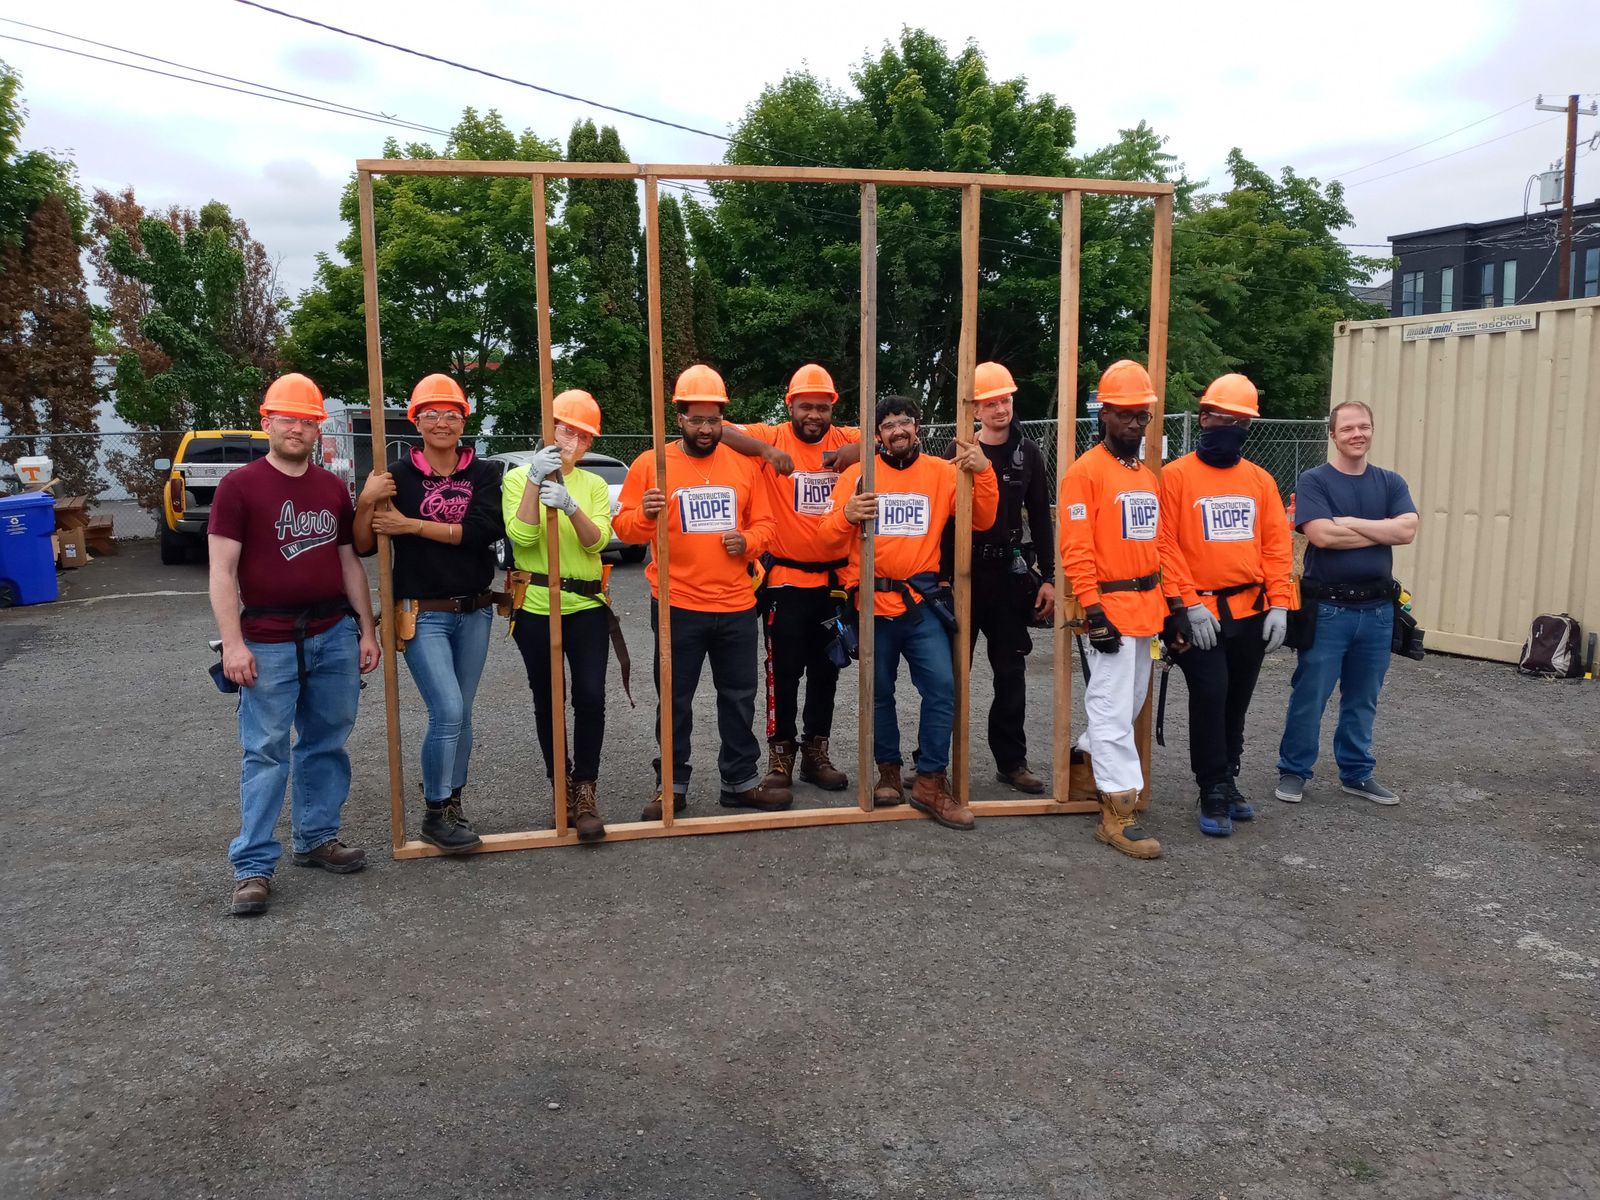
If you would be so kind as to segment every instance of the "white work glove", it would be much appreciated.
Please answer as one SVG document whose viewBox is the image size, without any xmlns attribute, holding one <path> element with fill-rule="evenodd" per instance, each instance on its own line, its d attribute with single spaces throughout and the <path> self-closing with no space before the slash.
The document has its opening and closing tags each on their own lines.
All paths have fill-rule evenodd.
<svg viewBox="0 0 1600 1200">
<path fill-rule="evenodd" d="M 542 506 L 555 508 L 571 516 L 578 510 L 579 505 L 564 485 L 553 480 L 545 480 L 540 487 L 540 502 Z"/>
<path fill-rule="evenodd" d="M 1270 607 L 1264 619 L 1263 638 L 1268 653 L 1279 649 L 1284 643 L 1287 630 L 1287 610 L 1283 607 Z"/>
<path fill-rule="evenodd" d="M 530 462 L 529 468 L 530 478 L 534 480 L 540 480 L 561 470 L 561 452 L 556 445 L 548 445 L 535 452 Z"/>
<path fill-rule="evenodd" d="M 1215 648 L 1218 643 L 1220 628 L 1220 622 L 1203 603 L 1187 607 L 1186 611 L 1191 625 L 1191 643 L 1196 649 L 1207 650 Z"/>
</svg>

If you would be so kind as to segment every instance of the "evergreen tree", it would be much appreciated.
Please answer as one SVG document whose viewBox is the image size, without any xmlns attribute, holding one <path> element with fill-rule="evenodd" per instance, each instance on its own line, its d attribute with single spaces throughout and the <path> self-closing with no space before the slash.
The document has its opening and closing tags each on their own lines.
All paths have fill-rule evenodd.
<svg viewBox="0 0 1600 1200">
<path fill-rule="evenodd" d="M 689 268 L 687 238 L 682 213 L 676 200 L 670 196 L 662 196 L 659 206 L 660 268 L 662 343 L 665 382 L 669 388 L 680 372 L 699 358 L 696 344 L 693 277 Z"/>
</svg>

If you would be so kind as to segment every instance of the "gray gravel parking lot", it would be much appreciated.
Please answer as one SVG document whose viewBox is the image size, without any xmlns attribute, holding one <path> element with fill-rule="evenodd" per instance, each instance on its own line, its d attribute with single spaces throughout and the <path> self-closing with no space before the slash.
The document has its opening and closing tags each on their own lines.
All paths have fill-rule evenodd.
<svg viewBox="0 0 1600 1200">
<path fill-rule="evenodd" d="M 1162 861 L 1136 864 L 1092 842 L 1090 817 L 988 818 L 965 837 L 918 822 L 639 842 L 404 863 L 389 860 L 381 691 L 369 688 L 351 747 L 357 771 L 345 836 L 374 854 L 366 873 L 340 878 L 284 865 L 266 918 L 230 919 L 225 845 L 238 826 L 233 706 L 206 679 L 204 568 L 160 568 L 151 542 L 64 577 L 67 603 L 0 612 L 0 733 L 9 824 L 4 875 L 0 1196 L 1170 1197 L 1572 1197 L 1600 1195 L 1600 915 L 1595 820 L 1600 791 L 1600 685 L 1528 683 L 1502 665 L 1439 658 L 1394 664 L 1379 726 L 1380 773 L 1405 802 L 1382 810 L 1315 780 L 1298 809 L 1271 799 L 1272 769 L 1292 658 L 1274 655 L 1259 687 L 1244 781 L 1262 814 L 1226 843 L 1203 840 L 1193 820 L 1178 678 L 1151 826 L 1168 848 Z M 530 828 L 550 818 L 525 678 L 511 644 L 497 639 L 480 699 L 470 810 L 481 829 Z M 636 662 L 635 711 L 616 688 L 609 714 L 602 812 L 629 820 L 648 796 L 653 749 L 647 604 L 640 567 L 622 567 L 615 582 Z M 702 688 L 692 813 L 716 812 L 708 682 Z M 1042 640 L 1030 666 L 1034 762 L 1047 763 L 1049 647 Z M 975 796 L 1003 796 L 980 738 L 988 672 L 980 657 L 973 696 Z M 854 772 L 854 707 L 841 702 L 835 758 Z M 413 769 L 422 709 L 403 676 L 408 768 Z"/>
</svg>

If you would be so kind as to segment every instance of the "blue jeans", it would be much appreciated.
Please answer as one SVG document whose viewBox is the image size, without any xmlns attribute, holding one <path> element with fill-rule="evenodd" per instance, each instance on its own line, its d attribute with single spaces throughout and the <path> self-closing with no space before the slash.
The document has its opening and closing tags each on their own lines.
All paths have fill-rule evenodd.
<svg viewBox="0 0 1600 1200">
<path fill-rule="evenodd" d="M 417 614 L 415 636 L 407 643 L 403 656 L 430 717 L 420 752 L 424 800 L 436 803 L 449 799 L 453 790 L 466 784 L 473 738 L 472 711 L 475 694 L 484 668 L 494 609 L 482 608 L 467 614 L 423 611 Z"/>
<path fill-rule="evenodd" d="M 1336 684 L 1340 691 L 1339 714 L 1334 741 L 1334 755 L 1341 782 L 1356 784 L 1372 778 L 1376 764 L 1372 751 L 1372 735 L 1378 700 L 1391 655 L 1394 609 L 1386 600 L 1378 605 L 1353 606 L 1319 603 L 1313 646 L 1299 653 L 1285 727 L 1280 746 L 1279 772 L 1310 780 L 1318 754 L 1322 715 Z"/>
<path fill-rule="evenodd" d="M 271 877 L 283 849 L 273 836 L 287 788 L 292 787 L 292 833 L 295 852 L 310 852 L 339 834 L 341 811 L 349 790 L 352 769 L 344 746 L 356 720 L 359 692 L 358 626 L 353 618 L 345 617 L 328 631 L 306 639 L 304 647 L 308 678 L 300 682 L 294 643 L 245 643 L 256 659 L 257 683 L 241 689 L 238 722 L 243 758 L 240 789 L 241 830 L 228 849 L 236 880 L 254 876 Z M 298 734 L 291 748 L 291 728 Z"/>
<path fill-rule="evenodd" d="M 895 687 L 900 658 L 904 656 L 910 667 L 911 680 L 922 698 L 915 768 L 922 775 L 945 771 L 949 765 L 954 709 L 954 674 L 950 636 L 943 624 L 929 612 L 922 612 L 920 621 L 910 614 L 893 618 L 875 617 L 875 665 L 874 756 L 877 763 L 901 764 L 900 735 L 895 700 Z"/>
</svg>

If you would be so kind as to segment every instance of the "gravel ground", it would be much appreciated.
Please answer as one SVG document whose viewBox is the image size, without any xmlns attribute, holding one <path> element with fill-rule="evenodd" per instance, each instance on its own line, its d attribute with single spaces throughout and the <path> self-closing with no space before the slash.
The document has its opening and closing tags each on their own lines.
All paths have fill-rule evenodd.
<svg viewBox="0 0 1600 1200">
<path fill-rule="evenodd" d="M 0 905 L 5 1041 L 0 1073 L 0 1196 L 144 1196 L 1207 1197 L 1574 1197 L 1600 1195 L 1600 954 L 1595 817 L 1600 788 L 1600 686 L 1524 682 L 1502 665 L 1439 658 L 1394 664 L 1379 721 L 1380 773 L 1405 803 L 1381 810 L 1316 779 L 1298 809 L 1270 798 L 1292 657 L 1276 655 L 1263 673 L 1244 782 L 1261 816 L 1224 843 L 1199 836 L 1186 771 L 1183 681 L 1174 678 L 1169 746 L 1156 752 L 1158 863 L 1133 863 L 1092 842 L 1090 817 L 986 819 L 967 837 L 921 822 L 666 840 L 404 863 L 389 860 L 381 692 L 369 689 L 356 734 L 346 839 L 374 851 L 369 871 L 344 878 L 283 866 L 268 916 L 245 922 L 226 915 L 238 765 L 232 706 L 203 676 L 210 625 L 201 567 L 162 568 L 149 542 L 64 577 L 67 604 L 0 612 L 0 745 L 12 823 Z M 477 708 L 478 748 L 468 806 L 481 829 L 529 828 L 550 820 L 525 679 L 512 647 L 497 639 Z M 602 809 L 630 820 L 648 793 L 652 743 L 647 605 L 639 567 L 619 568 L 616 588 L 639 670 L 637 711 L 616 691 L 609 713 Z M 1050 648 L 1041 643 L 1030 666 L 1034 763 L 1048 763 Z M 691 813 L 716 812 L 708 681 L 703 690 Z M 835 759 L 854 769 L 854 706 L 841 697 Z M 403 677 L 409 789 L 421 708 Z M 1001 797 L 979 734 L 973 795 Z M 990 695 L 981 661 L 972 693 L 978 730 Z"/>
</svg>

